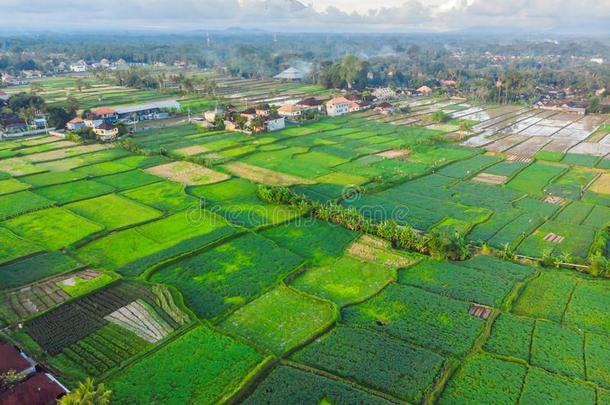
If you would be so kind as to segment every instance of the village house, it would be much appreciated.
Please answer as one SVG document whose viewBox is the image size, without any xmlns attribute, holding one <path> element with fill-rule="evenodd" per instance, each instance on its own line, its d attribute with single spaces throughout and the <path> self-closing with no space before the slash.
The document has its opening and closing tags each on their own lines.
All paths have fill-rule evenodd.
<svg viewBox="0 0 610 405">
<path fill-rule="evenodd" d="M 535 107 L 544 110 L 564 112 L 570 113 L 574 113 L 580 115 L 586 115 L 587 110 L 587 106 L 586 102 L 579 102 L 568 100 L 557 101 L 549 100 L 542 100 L 535 104 Z"/>
<path fill-rule="evenodd" d="M 73 72 L 78 73 L 82 73 L 87 71 L 88 67 L 85 61 L 84 60 L 80 60 L 80 61 L 70 65 L 70 71 Z"/>
<path fill-rule="evenodd" d="M 327 116 L 338 116 L 343 115 L 349 113 L 350 109 L 350 100 L 344 97 L 337 97 L 328 101 L 326 104 Z"/>
<path fill-rule="evenodd" d="M 416 91 L 420 94 L 423 95 L 429 95 L 432 93 L 432 89 L 429 87 L 424 85 L 424 86 L 419 87 Z"/>
<path fill-rule="evenodd" d="M 264 118 L 264 126 L 265 130 L 271 132 L 281 130 L 285 128 L 285 118 L 277 114 L 270 114 Z"/>
<path fill-rule="evenodd" d="M 83 118 L 79 117 L 75 117 L 66 124 L 66 129 L 69 131 L 77 131 L 85 127 L 86 126 Z"/>
<path fill-rule="evenodd" d="M 371 107 L 371 103 L 362 100 L 358 100 L 356 101 L 351 101 L 349 105 L 349 112 L 355 112 L 365 110 Z"/>
<path fill-rule="evenodd" d="M 301 107 L 304 111 L 308 111 L 317 110 L 317 112 L 322 112 L 324 107 L 324 103 L 323 100 L 318 99 L 311 97 L 302 100 L 296 103 L 296 106 Z"/>
<path fill-rule="evenodd" d="M 90 109 L 90 115 L 92 118 L 106 120 L 115 121 L 118 117 L 117 110 L 111 107 L 99 107 Z"/>
<path fill-rule="evenodd" d="M 304 110 L 303 108 L 295 104 L 284 104 L 277 111 L 279 115 L 284 117 L 288 119 L 295 120 L 299 119 L 303 114 Z"/>
<path fill-rule="evenodd" d="M 217 106 L 212 110 L 211 110 L 204 112 L 204 116 L 205 120 L 209 123 L 214 124 L 218 118 L 222 117 L 222 116 L 225 112 L 225 111 L 222 107 L 218 106 Z"/>
<path fill-rule="evenodd" d="M 444 80 L 440 80 L 440 84 L 443 86 L 448 87 L 453 87 L 457 85 L 457 82 L 454 80 L 450 79 L 446 79 Z"/>
<path fill-rule="evenodd" d="M 394 114 L 399 110 L 391 104 L 387 102 L 382 102 L 375 107 L 374 111 L 386 115 Z"/>
<path fill-rule="evenodd" d="M 1 82 L 9 86 L 26 85 L 28 84 L 28 81 L 23 79 L 17 78 L 7 73 L 2 73 L 1 76 Z"/>
<path fill-rule="evenodd" d="M 8 372 L 12 370 L 23 378 L 35 372 L 35 362 L 24 353 L 8 343 L 0 342 L 0 375 Z"/>
<path fill-rule="evenodd" d="M 101 141 L 111 141 L 116 139 L 119 134 L 119 130 L 117 126 L 104 120 L 101 124 L 93 128 L 93 131 L 96 135 Z"/>
</svg>

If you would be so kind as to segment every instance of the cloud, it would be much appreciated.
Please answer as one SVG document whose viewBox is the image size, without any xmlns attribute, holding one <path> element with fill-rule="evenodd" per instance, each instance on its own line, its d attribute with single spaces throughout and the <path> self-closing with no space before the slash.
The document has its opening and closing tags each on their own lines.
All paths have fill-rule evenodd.
<svg viewBox="0 0 610 405">
<path fill-rule="evenodd" d="M 27 29 L 45 28 L 128 29 L 136 30 L 145 27 L 156 27 L 177 30 L 200 28 L 220 28 L 235 26 L 273 30 L 334 31 L 369 31 L 452 30 L 473 27 L 510 27 L 536 29 L 553 29 L 568 25 L 584 25 L 600 23 L 610 18 L 610 1 L 601 0 L 494 0 L 382 0 L 374 3 L 362 0 L 344 1 L 324 1 L 317 5 L 295 0 L 99 0 L 95 1 L 69 0 L 0 0 L 0 26 Z M 319 4 L 337 4 L 323 8 Z"/>
</svg>

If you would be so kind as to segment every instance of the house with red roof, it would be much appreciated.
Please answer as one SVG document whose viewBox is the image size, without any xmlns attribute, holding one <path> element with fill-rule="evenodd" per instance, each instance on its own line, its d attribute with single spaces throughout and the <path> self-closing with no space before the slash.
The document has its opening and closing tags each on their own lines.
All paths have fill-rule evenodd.
<svg viewBox="0 0 610 405">
<path fill-rule="evenodd" d="M 0 394 L 0 404 L 5 405 L 50 405 L 54 404 L 69 391 L 49 374 L 41 372 L 36 372 L 27 379 L 17 384 L 8 390 Z"/>
</svg>

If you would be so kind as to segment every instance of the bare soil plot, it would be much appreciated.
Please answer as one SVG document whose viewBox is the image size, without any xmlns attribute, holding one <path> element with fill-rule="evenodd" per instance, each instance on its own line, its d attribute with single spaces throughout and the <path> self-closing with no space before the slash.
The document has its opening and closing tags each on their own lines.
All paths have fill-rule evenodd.
<svg viewBox="0 0 610 405">
<path fill-rule="evenodd" d="M 604 194 L 610 194 L 610 173 L 603 173 L 596 179 L 590 187 L 589 190 L 597 193 Z"/>
<path fill-rule="evenodd" d="M 485 173 L 480 173 L 473 178 L 472 177 L 472 181 L 488 184 L 497 185 L 505 184 L 509 177 L 501 175 L 496 175 Z"/>
<path fill-rule="evenodd" d="M 299 177 L 278 172 L 241 162 L 235 162 L 223 166 L 227 170 L 234 175 L 256 182 L 276 186 L 287 186 L 299 184 L 316 184 L 313 181 Z"/>
<path fill-rule="evenodd" d="M 593 143 L 583 142 L 573 147 L 569 152 L 571 153 L 591 155 L 598 156 L 604 156 L 610 153 L 610 144 Z"/>
<path fill-rule="evenodd" d="M 556 244 L 562 243 L 561 242 L 565 239 L 563 236 L 552 233 L 548 233 L 542 240 Z"/>
<path fill-rule="evenodd" d="M 473 316 L 482 320 L 486 320 L 488 318 L 492 311 L 489 307 L 478 304 L 474 304 L 470 307 L 469 311 L 469 315 Z"/>
<path fill-rule="evenodd" d="M 546 144 L 542 150 L 552 152 L 565 153 L 580 142 L 578 140 L 566 139 L 553 139 L 547 144 Z"/>
<path fill-rule="evenodd" d="M 485 149 L 492 152 L 502 152 L 509 149 L 522 142 L 527 141 L 528 137 L 518 134 L 514 134 L 516 135 L 511 135 L 500 139 L 490 144 L 485 146 Z"/>
<path fill-rule="evenodd" d="M 509 149 L 507 153 L 514 155 L 526 157 L 531 157 L 543 147 L 551 141 L 547 138 L 543 137 L 531 137 L 531 138 Z"/>
<path fill-rule="evenodd" d="M 517 162 L 530 163 L 532 159 L 528 157 L 513 155 L 509 155 L 506 159 L 506 161 L 511 162 Z"/>
<path fill-rule="evenodd" d="M 389 244 L 385 241 L 368 235 L 364 235 L 348 247 L 347 254 L 351 256 L 362 260 L 379 264 L 392 268 L 402 268 L 407 267 L 415 263 L 416 260 L 410 257 L 403 256 L 391 250 Z"/>
<path fill-rule="evenodd" d="M 566 199 L 556 196 L 548 196 L 546 197 L 545 197 L 544 201 L 551 204 L 561 206 L 565 204 L 567 202 Z"/>
<path fill-rule="evenodd" d="M 410 154 L 410 150 L 408 149 L 393 149 L 378 153 L 375 155 L 385 158 L 394 159 L 398 159 L 405 158 Z"/>
<path fill-rule="evenodd" d="M 226 180 L 230 178 L 230 176 L 190 162 L 173 162 L 146 169 L 145 171 L 151 174 L 168 179 L 172 181 L 191 186 L 194 185 L 204 185 L 211 184 Z"/>
<path fill-rule="evenodd" d="M 200 154 L 210 152 L 210 149 L 200 145 L 192 145 L 194 146 L 190 146 L 175 150 L 174 152 L 180 155 L 185 156 L 191 156 Z"/>
</svg>

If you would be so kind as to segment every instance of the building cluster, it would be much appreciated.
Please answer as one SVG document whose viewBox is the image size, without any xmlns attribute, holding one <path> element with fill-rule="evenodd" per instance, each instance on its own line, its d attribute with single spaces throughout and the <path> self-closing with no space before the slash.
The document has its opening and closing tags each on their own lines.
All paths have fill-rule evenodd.
<svg viewBox="0 0 610 405">
<path fill-rule="evenodd" d="M 15 383 L 0 391 L 0 404 L 7 405 L 49 405 L 55 403 L 70 391 L 57 380 L 57 379 L 24 353 L 15 347 L 6 343 L 0 342 L 0 375 L 6 376 L 10 374 L 15 376 Z"/>
<path fill-rule="evenodd" d="M 231 131 L 241 131 L 249 133 L 266 132 L 271 132 L 283 129 L 285 128 L 285 118 L 278 114 L 276 110 L 272 108 L 267 104 L 263 104 L 240 111 L 236 107 L 229 105 L 223 107 L 218 106 L 212 110 L 204 112 L 204 119 L 195 120 L 196 123 L 209 128 L 213 128 L 218 127 L 222 122 L 223 129 Z"/>
<path fill-rule="evenodd" d="M 171 100 L 126 107 L 100 107 L 94 108 L 85 113 L 83 117 L 75 117 L 67 123 L 66 128 L 67 132 L 78 132 L 84 129 L 89 129 L 102 141 L 111 141 L 116 139 L 119 135 L 119 129 L 118 124 L 133 125 L 140 121 L 166 119 L 170 117 L 170 111 L 177 111 L 181 110 L 180 104 L 176 100 Z"/>
<path fill-rule="evenodd" d="M 69 65 L 69 71 L 77 73 L 82 73 L 92 69 L 102 68 L 105 69 L 115 70 L 128 65 L 124 59 L 120 59 L 112 62 L 105 58 L 104 58 L 97 62 L 88 63 L 85 61 L 83 59 Z"/>
</svg>

